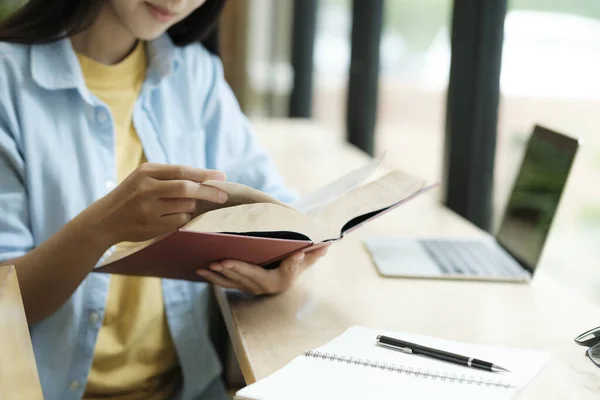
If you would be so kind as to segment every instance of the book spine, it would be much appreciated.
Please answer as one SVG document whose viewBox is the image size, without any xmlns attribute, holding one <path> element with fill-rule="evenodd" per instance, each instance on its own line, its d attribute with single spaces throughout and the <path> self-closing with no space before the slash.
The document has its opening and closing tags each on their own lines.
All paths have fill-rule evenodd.
<svg viewBox="0 0 600 400">
<path fill-rule="evenodd" d="M 386 371 L 436 380 L 444 381 L 454 383 L 484 386 L 508 389 L 515 389 L 514 385 L 506 381 L 480 378 L 470 375 L 450 373 L 395 364 L 384 363 L 362 358 L 345 356 L 324 352 L 309 350 L 303 354 L 307 357 L 336 362 L 362 366 Z"/>
</svg>

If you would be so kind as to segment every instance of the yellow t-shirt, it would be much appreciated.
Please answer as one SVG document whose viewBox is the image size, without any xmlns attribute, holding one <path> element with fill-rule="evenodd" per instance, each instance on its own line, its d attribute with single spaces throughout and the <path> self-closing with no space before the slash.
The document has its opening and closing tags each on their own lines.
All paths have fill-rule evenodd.
<svg viewBox="0 0 600 400">
<path fill-rule="evenodd" d="M 108 398 L 122 400 L 156 400 L 171 398 L 181 383 L 181 376 L 177 357 L 166 319 L 160 279 L 154 278 L 113 275 L 111 279 L 103 324 L 98 335 L 91 369 L 89 375 L 84 399 Z M 145 161 L 142 146 L 132 121 L 133 108 L 147 71 L 147 58 L 145 45 L 141 41 L 129 56 L 118 64 L 109 66 L 99 63 L 80 54 L 78 56 L 87 87 L 110 108 L 115 128 L 117 174 L 119 183 Z"/>
</svg>

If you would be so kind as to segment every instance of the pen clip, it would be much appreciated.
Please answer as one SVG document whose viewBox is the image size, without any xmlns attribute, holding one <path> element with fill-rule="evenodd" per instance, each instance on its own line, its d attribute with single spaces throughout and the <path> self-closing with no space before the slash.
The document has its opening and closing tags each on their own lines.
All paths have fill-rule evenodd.
<svg viewBox="0 0 600 400">
<path fill-rule="evenodd" d="M 411 349 L 407 347 L 399 347 L 395 346 L 380 342 L 376 342 L 378 346 L 394 350 L 409 354 L 413 354 L 412 349 Z"/>
</svg>

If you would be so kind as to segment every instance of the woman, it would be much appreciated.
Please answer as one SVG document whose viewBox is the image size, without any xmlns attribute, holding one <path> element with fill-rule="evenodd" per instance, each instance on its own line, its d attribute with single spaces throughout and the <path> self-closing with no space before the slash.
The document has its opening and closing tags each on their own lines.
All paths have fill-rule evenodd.
<svg viewBox="0 0 600 400">
<path fill-rule="evenodd" d="M 0 261 L 16 265 L 45 399 L 219 399 L 225 397 L 217 356 L 207 336 L 209 287 L 204 283 L 90 274 L 96 264 L 120 242 L 145 240 L 181 226 L 192 218 L 197 200 L 224 202 L 227 195 L 200 183 L 208 179 L 228 179 L 255 187 L 285 201 L 291 200 L 271 160 L 257 144 L 249 126 L 225 82 L 219 60 L 197 43 L 216 21 L 225 0 L 31 0 L 0 27 L 0 257 Z M 260 294 L 273 294 L 287 289 L 302 271 L 324 253 L 319 251 L 291 256 L 273 271 L 227 259 L 197 273 L 213 284 Z"/>
</svg>

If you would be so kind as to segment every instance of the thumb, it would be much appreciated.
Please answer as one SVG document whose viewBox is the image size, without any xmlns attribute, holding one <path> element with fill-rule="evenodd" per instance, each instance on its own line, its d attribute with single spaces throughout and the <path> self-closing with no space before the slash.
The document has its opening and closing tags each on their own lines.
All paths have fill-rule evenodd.
<svg viewBox="0 0 600 400">
<path fill-rule="evenodd" d="M 305 258 L 305 253 L 303 252 L 299 252 L 287 258 L 284 262 L 282 266 L 286 274 L 294 275 Z"/>
</svg>

